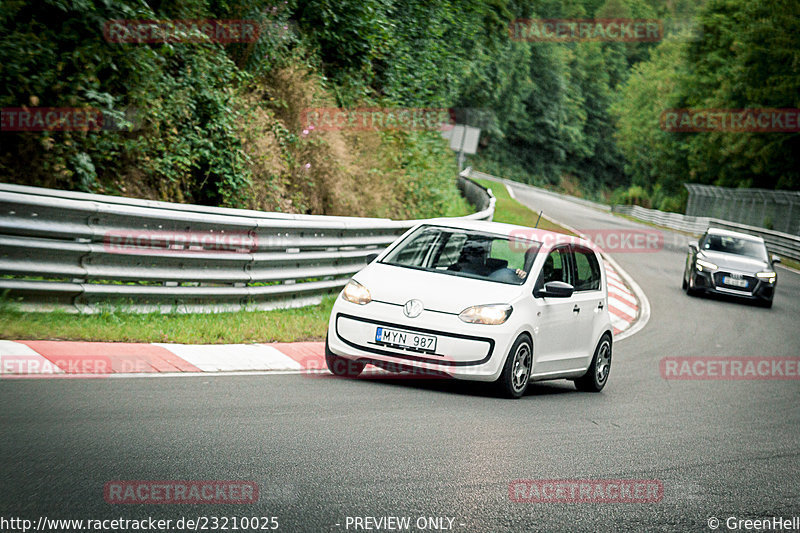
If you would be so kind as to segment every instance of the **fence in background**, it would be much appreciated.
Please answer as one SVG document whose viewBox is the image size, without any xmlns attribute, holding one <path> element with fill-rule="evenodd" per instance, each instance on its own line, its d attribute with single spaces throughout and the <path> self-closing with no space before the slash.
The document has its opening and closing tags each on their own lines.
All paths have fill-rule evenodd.
<svg viewBox="0 0 800 533">
<path fill-rule="evenodd" d="M 709 226 L 756 235 L 763 238 L 769 251 L 780 256 L 800 261 L 800 236 L 792 235 L 785 233 L 713 218 L 697 217 L 688 216 L 677 213 L 671 213 L 635 206 L 616 205 L 612 207 L 613 212 L 629 215 L 639 220 L 694 234 L 703 234 Z"/>
<path fill-rule="evenodd" d="M 353 274 L 365 266 L 369 255 L 379 252 L 419 221 L 393 221 L 387 219 L 297 215 L 169 203 L 6 184 L 0 184 L 0 291 L 29 309 L 63 309 L 92 312 L 113 306 L 134 312 L 161 311 L 193 312 L 294 307 L 318 302 L 322 296 L 339 290 Z M 479 211 L 464 218 L 492 220 L 495 201 L 490 191 L 470 180 L 465 172 L 458 177 L 459 190 Z"/>
<path fill-rule="evenodd" d="M 789 191 L 758 189 L 732 188 L 695 184 L 685 184 L 689 194 L 686 215 L 715 218 L 763 228 L 770 228 L 787 234 L 800 235 L 800 191 Z"/>
</svg>

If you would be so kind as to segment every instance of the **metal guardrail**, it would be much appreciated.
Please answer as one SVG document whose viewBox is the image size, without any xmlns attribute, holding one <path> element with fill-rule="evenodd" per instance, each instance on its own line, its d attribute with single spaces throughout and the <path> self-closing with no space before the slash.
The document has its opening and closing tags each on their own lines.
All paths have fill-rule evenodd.
<svg viewBox="0 0 800 533">
<path fill-rule="evenodd" d="M 706 217 L 693 217 L 684 215 L 679 213 L 665 212 L 634 205 L 613 205 L 612 212 L 630 216 L 642 221 L 661 225 L 669 228 L 694 234 L 702 234 L 709 226 L 711 219 Z"/>
<path fill-rule="evenodd" d="M 763 238 L 768 249 L 772 253 L 798 261 L 800 261 L 800 236 L 774 231 L 717 219 L 711 219 L 710 226 L 757 235 Z"/>
<path fill-rule="evenodd" d="M 90 312 L 113 306 L 132 312 L 165 311 L 190 312 L 295 307 L 318 302 L 322 296 L 340 289 L 352 275 L 366 265 L 368 256 L 380 251 L 419 221 L 393 221 L 388 219 L 297 215 L 169 203 L 6 184 L 0 186 L 0 293 L 21 302 L 23 308 L 44 310 L 58 308 Z M 496 201 L 489 191 L 462 174 L 457 178 L 460 191 L 479 211 L 463 218 L 492 220 Z"/>
<path fill-rule="evenodd" d="M 708 227 L 716 227 L 763 237 L 769 251 L 780 256 L 800 261 L 800 237 L 785 233 L 713 218 L 688 216 L 677 213 L 670 213 L 636 206 L 616 205 L 611 208 L 613 212 L 629 215 L 639 220 L 698 235 L 704 233 Z"/>
</svg>

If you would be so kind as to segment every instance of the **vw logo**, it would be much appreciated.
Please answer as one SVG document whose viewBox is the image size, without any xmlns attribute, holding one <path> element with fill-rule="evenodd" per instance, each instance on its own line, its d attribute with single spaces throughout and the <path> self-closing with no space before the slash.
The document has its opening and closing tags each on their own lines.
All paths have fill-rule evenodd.
<svg viewBox="0 0 800 533">
<path fill-rule="evenodd" d="M 408 300 L 404 305 L 403 310 L 405 315 L 410 318 L 414 318 L 420 315 L 424 308 L 422 302 L 416 299 Z"/>
</svg>

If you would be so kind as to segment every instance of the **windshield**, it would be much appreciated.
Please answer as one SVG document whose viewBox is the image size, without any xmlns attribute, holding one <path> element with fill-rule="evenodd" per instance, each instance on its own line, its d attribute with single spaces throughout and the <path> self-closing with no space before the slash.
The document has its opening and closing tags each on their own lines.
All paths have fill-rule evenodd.
<svg viewBox="0 0 800 533">
<path fill-rule="evenodd" d="M 702 250 L 707 251 L 728 253 L 747 256 L 764 261 L 768 259 L 767 252 L 764 244 L 756 241 L 729 236 L 719 235 L 712 235 L 708 234 L 704 239 L 702 246 Z"/>
<path fill-rule="evenodd" d="M 383 259 L 381 263 L 458 276 L 518 285 L 523 284 L 526 280 L 536 254 L 541 244 L 534 241 L 454 228 L 449 228 L 425 225 L 419 228 L 407 237 Z"/>
</svg>

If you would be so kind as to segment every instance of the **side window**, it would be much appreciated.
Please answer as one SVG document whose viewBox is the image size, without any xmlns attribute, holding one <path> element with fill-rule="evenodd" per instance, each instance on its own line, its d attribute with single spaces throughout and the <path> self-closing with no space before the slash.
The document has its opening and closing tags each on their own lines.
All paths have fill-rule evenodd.
<svg viewBox="0 0 800 533">
<path fill-rule="evenodd" d="M 601 275 L 599 264 L 593 251 L 584 248 L 574 247 L 575 281 L 574 286 L 576 291 L 591 291 L 600 289 Z"/>
<path fill-rule="evenodd" d="M 568 255 L 568 250 L 565 246 L 553 250 L 549 253 L 543 265 L 539 283 L 536 285 L 542 287 L 546 283 L 553 281 L 559 281 L 571 283 L 571 274 Z"/>
</svg>

